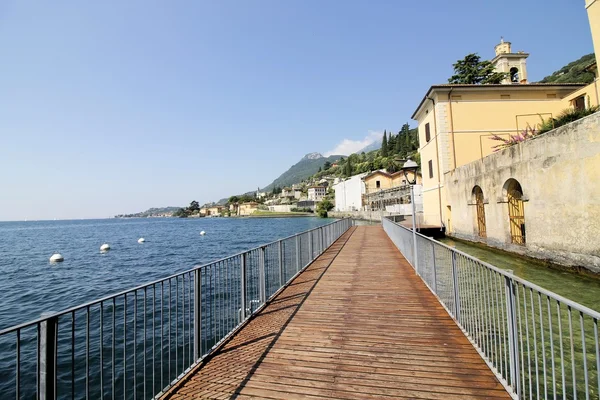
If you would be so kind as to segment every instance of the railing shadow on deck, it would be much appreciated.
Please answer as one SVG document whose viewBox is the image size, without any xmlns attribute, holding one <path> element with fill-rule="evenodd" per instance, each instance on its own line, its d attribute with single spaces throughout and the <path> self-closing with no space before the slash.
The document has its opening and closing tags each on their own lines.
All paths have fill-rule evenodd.
<svg viewBox="0 0 600 400">
<path fill-rule="evenodd" d="M 221 375 L 229 377 L 227 383 L 222 385 L 228 388 L 232 385 L 236 386 L 231 395 L 233 398 L 239 395 L 253 376 L 276 342 L 310 295 L 337 255 L 341 251 L 351 234 L 349 232 L 345 239 L 341 237 L 341 242 L 336 243 L 336 247 L 332 246 L 315 261 L 318 264 L 311 264 L 303 274 L 295 277 L 294 283 L 286 286 L 288 291 L 300 291 L 284 297 L 277 297 L 268 303 L 268 307 L 255 314 L 233 338 L 203 360 L 203 362 L 176 383 L 160 400 L 167 400 L 188 382 L 188 379 L 197 379 L 202 382 L 197 375 L 203 372 L 202 367 L 216 357 L 225 357 L 219 362 L 220 366 L 211 368 L 210 375 Z M 239 363 L 236 367 L 233 359 L 243 354 L 245 360 L 251 360 L 250 365 Z M 219 391 L 218 387 L 213 383 L 212 391 Z M 281 314 L 276 319 L 271 316 L 277 313 Z M 237 353 L 232 355 L 227 353 Z"/>
</svg>

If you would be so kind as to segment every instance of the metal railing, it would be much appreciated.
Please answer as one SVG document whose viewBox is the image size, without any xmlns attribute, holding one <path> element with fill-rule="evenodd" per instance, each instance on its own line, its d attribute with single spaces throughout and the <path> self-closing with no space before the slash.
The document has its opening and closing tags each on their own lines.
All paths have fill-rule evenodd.
<svg viewBox="0 0 600 400">
<path fill-rule="evenodd" d="M 394 243 L 461 328 L 514 398 L 539 399 L 600 399 L 600 363 L 598 329 L 599 313 L 518 277 L 507 271 L 500 269 L 418 233 L 413 232 L 386 218 L 383 222 L 383 228 Z"/>
<path fill-rule="evenodd" d="M 144 399 L 161 396 L 175 382 L 236 331 L 271 298 L 353 225 L 351 219 L 342 219 L 329 224 L 295 235 L 153 282 L 0 331 L 0 399 L 102 398 Z"/>
</svg>

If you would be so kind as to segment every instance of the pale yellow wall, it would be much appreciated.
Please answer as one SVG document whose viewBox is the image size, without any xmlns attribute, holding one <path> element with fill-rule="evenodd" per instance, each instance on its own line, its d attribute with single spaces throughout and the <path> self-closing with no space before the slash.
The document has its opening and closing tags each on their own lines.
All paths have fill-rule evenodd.
<svg viewBox="0 0 600 400">
<path fill-rule="evenodd" d="M 446 225 L 449 216 L 444 191 L 444 173 L 492 154 L 495 146 L 502 142 L 490 139 L 494 134 L 504 138 L 523 130 L 528 126 L 537 127 L 542 120 L 555 116 L 567 107 L 564 99 L 577 88 L 541 88 L 532 86 L 530 90 L 509 88 L 499 91 L 492 88 L 484 91 L 472 92 L 455 88 L 450 94 L 452 101 L 448 102 L 448 92 L 435 93 L 431 94 L 436 101 L 435 118 L 432 106 L 427 103 L 428 113 L 422 110 L 415 117 L 418 122 L 424 198 L 424 223 L 430 225 L 439 225 L 440 218 Z M 425 123 L 430 123 L 431 138 L 427 144 L 425 135 Z M 428 163 L 431 159 L 433 167 L 433 177 L 430 178 Z M 438 168 L 441 175 L 438 180 Z M 502 95 L 510 97 L 502 99 Z"/>
<path fill-rule="evenodd" d="M 372 193 L 380 190 L 389 189 L 393 187 L 391 178 L 383 174 L 374 174 L 374 175 L 364 178 L 365 186 L 366 193 Z M 375 182 L 380 181 L 380 186 L 378 189 Z"/>
<path fill-rule="evenodd" d="M 573 107 L 572 101 L 577 98 L 583 95 L 586 99 L 586 106 L 589 107 L 598 106 L 599 104 L 600 96 L 597 89 L 600 82 L 597 81 L 571 94 L 563 99 L 562 104 L 562 108 L 565 109 Z"/>
<path fill-rule="evenodd" d="M 399 172 L 401 173 L 396 173 L 392 174 L 391 179 L 391 187 L 395 187 L 407 185 L 407 183 L 406 178 L 403 172 Z M 422 184 L 422 180 L 421 176 L 417 174 L 416 184 Z M 414 173 L 410 172 L 407 172 L 410 181 L 414 180 Z"/>
<path fill-rule="evenodd" d="M 600 248 L 596 239 L 600 236 L 600 139 L 600 113 L 596 113 L 531 140 L 504 150 L 482 160 L 460 167 L 446 175 L 446 189 L 452 209 L 452 226 L 454 235 L 465 239 L 482 241 L 490 245 L 570 266 L 582 266 L 600 274 Z M 516 179 L 522 187 L 525 203 L 526 245 L 511 244 L 508 207 L 506 200 L 506 182 L 510 179 Z M 478 237 L 475 207 L 472 203 L 472 190 L 477 184 L 482 190 L 486 200 L 485 211 L 487 238 Z"/>
<path fill-rule="evenodd" d="M 256 211 L 258 209 L 256 204 L 251 203 L 249 204 L 243 204 L 239 205 L 238 212 L 239 215 L 245 216 L 250 215 Z"/>
<path fill-rule="evenodd" d="M 589 20 L 596 58 L 597 63 L 600 67 L 600 0 L 586 0 L 586 6 Z"/>
<path fill-rule="evenodd" d="M 502 142 L 491 139 L 495 135 L 505 138 L 510 134 L 515 134 L 522 131 L 528 127 L 537 128 L 543 119 L 547 119 L 556 116 L 565 108 L 565 104 L 560 98 L 554 99 L 542 99 L 538 101 L 528 100 L 513 100 L 511 95 L 511 100 L 500 100 L 464 101 L 467 96 L 463 96 L 463 101 L 452 101 L 452 112 L 454 144 L 454 151 L 456 159 L 456 166 L 458 167 L 482 158 L 493 153 L 495 146 Z"/>
<path fill-rule="evenodd" d="M 440 171 L 438 180 L 438 170 L 449 167 L 442 161 L 444 154 L 448 153 L 447 139 L 442 141 L 438 133 L 441 130 L 445 130 L 445 126 L 438 126 L 436 119 L 438 111 L 447 116 L 447 108 L 445 104 L 440 104 L 438 96 L 434 94 L 433 98 L 436 103 L 435 111 L 431 101 L 427 100 L 426 107 L 416 118 L 418 122 L 419 148 L 421 163 L 421 167 L 423 191 L 423 223 L 426 225 L 440 225 L 443 218 L 443 214 L 440 218 L 440 193 L 438 193 L 440 186 L 443 186 L 443 175 Z M 430 126 L 430 139 L 428 143 L 426 140 L 426 125 L 428 122 Z M 429 170 L 429 161 L 432 161 L 432 167 L 433 177 L 430 179 Z"/>
</svg>

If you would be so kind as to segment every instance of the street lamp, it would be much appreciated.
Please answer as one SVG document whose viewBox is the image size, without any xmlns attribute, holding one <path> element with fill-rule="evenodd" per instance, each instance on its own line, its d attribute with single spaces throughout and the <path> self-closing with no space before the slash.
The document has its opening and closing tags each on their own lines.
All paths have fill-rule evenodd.
<svg viewBox="0 0 600 400">
<path fill-rule="evenodd" d="M 408 159 L 404 164 L 401 169 L 403 172 L 407 182 L 410 187 L 410 192 L 412 208 L 412 220 L 413 242 L 413 255 L 414 267 L 418 275 L 418 258 L 417 254 L 416 231 L 416 210 L 414 194 L 414 186 L 417 180 L 417 174 L 418 164 L 412 160 Z M 412 179 L 408 176 L 410 171 L 412 174 Z"/>
</svg>

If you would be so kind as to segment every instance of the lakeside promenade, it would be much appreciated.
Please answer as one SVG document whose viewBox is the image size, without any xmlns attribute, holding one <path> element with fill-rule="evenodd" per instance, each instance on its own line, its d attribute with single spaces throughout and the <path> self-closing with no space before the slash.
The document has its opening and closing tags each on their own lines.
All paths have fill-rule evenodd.
<svg viewBox="0 0 600 400">
<path fill-rule="evenodd" d="M 280 399 L 319 398 L 350 399 L 398 398 L 459 399 L 475 398 L 510 399 L 509 395 L 466 337 L 401 254 L 380 226 L 360 226 L 352 228 L 330 247 L 242 329 L 211 356 L 181 379 L 162 399 L 174 400 L 207 398 L 216 399 L 241 398 Z"/>
</svg>

